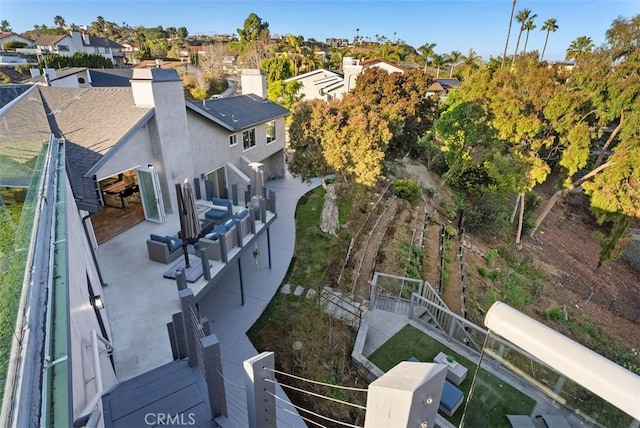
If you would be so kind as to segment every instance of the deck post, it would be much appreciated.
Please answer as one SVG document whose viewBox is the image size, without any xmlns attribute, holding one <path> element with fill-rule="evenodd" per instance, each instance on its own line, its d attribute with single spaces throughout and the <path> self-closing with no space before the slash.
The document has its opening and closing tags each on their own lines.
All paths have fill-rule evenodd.
<svg viewBox="0 0 640 428">
<path fill-rule="evenodd" d="M 263 198 L 262 197 L 259 201 L 260 217 L 261 222 L 265 224 L 266 224 L 267 220 L 266 209 L 266 200 Z"/>
<path fill-rule="evenodd" d="M 199 256 L 201 260 L 201 264 L 203 271 L 204 278 L 208 281 L 211 280 L 211 275 L 209 262 L 208 257 L 206 251 L 202 250 L 199 250 Z"/>
<path fill-rule="evenodd" d="M 248 420 L 250 427 L 276 428 L 275 379 L 273 370 L 275 361 L 273 352 L 264 352 L 258 355 L 244 361 L 243 366 L 246 374 L 245 381 L 245 387 L 247 398 Z"/>
<path fill-rule="evenodd" d="M 225 390 L 222 368 L 222 363 L 219 343 L 215 334 L 204 336 L 200 341 L 204 354 L 204 373 L 206 381 L 212 418 L 220 416 L 228 416 L 227 410 Z"/>
<path fill-rule="evenodd" d="M 236 233 L 237 245 L 240 248 L 244 247 L 243 246 L 243 242 L 242 227 L 241 220 L 236 218 L 234 222 L 235 226 Z"/>
<path fill-rule="evenodd" d="M 228 263 L 228 256 L 225 236 L 223 234 L 218 240 L 220 248 L 221 257 L 221 261 L 225 263 Z"/>
<path fill-rule="evenodd" d="M 231 189 L 232 187 L 232 202 L 234 206 L 237 206 L 238 204 L 238 193 L 237 184 L 233 183 Z"/>
<path fill-rule="evenodd" d="M 269 269 L 273 268 L 272 267 L 271 244 L 270 246 L 270 229 L 271 228 L 267 227 L 267 238 L 268 256 L 268 261 Z"/>
<path fill-rule="evenodd" d="M 252 206 L 251 208 L 249 208 L 250 227 L 250 231 L 253 235 L 254 234 L 256 233 L 255 216 L 255 210 Z"/>
<path fill-rule="evenodd" d="M 181 302 L 182 314 L 184 325 L 184 335 L 186 339 L 187 351 L 190 366 L 194 368 L 197 364 L 197 359 L 195 343 L 193 319 L 191 315 L 192 306 L 195 306 L 195 300 L 193 292 L 190 288 L 187 288 L 179 291 L 179 297 Z"/>
<path fill-rule="evenodd" d="M 241 296 L 241 305 L 244 306 L 244 288 L 242 272 L 241 263 L 241 257 L 237 257 L 238 269 L 239 277 Z"/>
<path fill-rule="evenodd" d="M 404 361 L 400 363 L 369 385 L 367 399 L 364 428 L 385 427 L 392 428 L 401 426 L 412 427 L 434 427 L 447 371 L 446 365 L 439 364 Z"/>
<path fill-rule="evenodd" d="M 269 199 L 270 205 L 269 205 L 271 213 L 276 213 L 276 192 L 273 190 L 269 190 Z"/>
</svg>

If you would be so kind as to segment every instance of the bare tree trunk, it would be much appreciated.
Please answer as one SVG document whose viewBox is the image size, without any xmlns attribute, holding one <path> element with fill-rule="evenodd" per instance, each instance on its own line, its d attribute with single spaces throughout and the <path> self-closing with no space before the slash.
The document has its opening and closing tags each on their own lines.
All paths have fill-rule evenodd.
<svg viewBox="0 0 640 428">
<path fill-rule="evenodd" d="M 501 67 L 503 67 L 505 63 L 506 57 L 509 41 L 512 25 L 514 12 L 517 0 L 513 0 L 510 18 L 509 22 L 508 31 L 503 54 L 502 59 Z"/>
<path fill-rule="evenodd" d="M 516 214 L 518 209 L 520 199 L 520 195 L 518 193 L 514 206 L 514 208 L 510 217 L 510 223 L 513 223 L 515 219 Z"/>
<path fill-rule="evenodd" d="M 546 217 L 558 200 L 562 199 L 569 193 L 575 191 L 585 182 L 593 178 L 596 174 L 605 169 L 613 164 L 612 162 L 608 162 L 601 165 L 596 168 L 577 181 L 573 182 L 570 188 L 559 190 L 553 195 L 545 205 L 543 209 L 536 219 L 531 234 L 533 237 L 542 222 Z"/>
<path fill-rule="evenodd" d="M 337 196 L 336 184 L 326 184 L 322 179 L 322 185 L 326 192 L 322 211 L 320 219 L 320 228 L 323 232 L 336 236 L 340 228 L 338 215 Z"/>
<path fill-rule="evenodd" d="M 519 197 L 520 207 L 518 228 L 516 238 L 516 244 L 520 244 L 522 231 L 524 214 L 525 202 L 525 194 L 521 194 Z"/>
<path fill-rule="evenodd" d="M 594 167 L 598 167 L 601 163 L 604 157 L 606 151 L 615 138 L 619 132 L 623 123 L 624 119 L 624 110 L 621 110 L 620 121 L 602 148 L 601 152 L 596 161 Z"/>
</svg>

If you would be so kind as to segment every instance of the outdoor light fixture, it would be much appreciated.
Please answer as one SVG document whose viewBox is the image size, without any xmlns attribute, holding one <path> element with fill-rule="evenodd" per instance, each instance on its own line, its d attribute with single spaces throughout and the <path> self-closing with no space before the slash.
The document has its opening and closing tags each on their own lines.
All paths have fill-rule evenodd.
<svg viewBox="0 0 640 428">
<path fill-rule="evenodd" d="M 152 164 L 148 164 L 147 167 L 153 169 L 154 168 Z"/>
<path fill-rule="evenodd" d="M 97 310 L 103 309 L 104 307 L 104 303 L 102 300 L 100 295 L 97 295 L 90 297 L 90 302 L 93 307 Z"/>
</svg>

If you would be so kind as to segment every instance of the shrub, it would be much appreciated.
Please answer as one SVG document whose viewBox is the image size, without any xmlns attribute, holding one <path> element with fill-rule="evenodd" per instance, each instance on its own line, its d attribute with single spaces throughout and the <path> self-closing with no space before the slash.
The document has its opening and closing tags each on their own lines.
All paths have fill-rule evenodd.
<svg viewBox="0 0 640 428">
<path fill-rule="evenodd" d="M 420 201 L 422 196 L 422 192 L 419 185 L 415 180 L 411 179 L 400 178 L 393 181 L 393 188 L 394 194 L 409 201 L 414 204 Z"/>
<path fill-rule="evenodd" d="M 20 64 L 15 67 L 15 71 L 18 73 L 25 75 L 29 75 L 30 77 L 30 70 L 33 66 L 34 68 L 36 66 L 32 64 Z"/>
<path fill-rule="evenodd" d="M 559 306 L 543 312 L 542 311 L 541 316 L 543 319 L 553 321 L 558 323 L 562 323 L 566 321 L 565 310 Z"/>
<path fill-rule="evenodd" d="M 26 47 L 28 43 L 13 40 L 7 42 L 2 45 L 3 49 L 8 51 Z"/>
</svg>

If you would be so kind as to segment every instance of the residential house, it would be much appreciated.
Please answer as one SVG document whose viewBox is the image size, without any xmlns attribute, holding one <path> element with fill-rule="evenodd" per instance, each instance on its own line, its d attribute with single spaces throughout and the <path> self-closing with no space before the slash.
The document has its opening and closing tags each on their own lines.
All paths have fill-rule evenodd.
<svg viewBox="0 0 640 428">
<path fill-rule="evenodd" d="M 7 85 L 0 88 L 0 112 L 4 125 L 0 131 L 0 188 L 25 188 L 29 221 L 43 222 L 18 247 L 36 244 L 27 261 L 32 280 L 46 288 L 28 294 L 25 324 L 19 319 L 17 329 L 35 332 L 19 343 L 14 342 L 11 362 L 0 424 L 19 421 L 18 425 L 67 426 L 100 426 L 79 417 L 100 418 L 102 394 L 119 384 L 111 353 L 112 332 L 106 311 L 102 311 L 103 283 L 95 252 L 96 240 L 93 228 L 93 214 L 103 211 L 109 202 L 103 186 L 124 176 L 139 186 L 144 215 L 141 219 L 163 223 L 165 213 L 177 213 L 176 185 L 186 178 L 209 179 L 214 197 L 227 196 L 234 184 L 244 189 L 252 182 L 257 189 L 257 176 L 284 168 L 284 119 L 289 110 L 264 99 L 264 75 L 258 72 L 245 73 L 243 87 L 251 92 L 240 96 L 208 101 L 199 106 L 185 101 L 181 82 L 175 69 L 134 69 L 130 87 L 91 88 L 30 85 Z M 229 248 L 230 258 L 254 248 L 248 245 L 243 248 Z M 256 225 L 256 232 L 244 239 L 255 240 L 259 232 Z M 19 264 L 25 262 L 25 253 L 14 261 Z M 261 214 L 262 230 L 269 224 Z M 18 357 L 24 351 L 27 361 Z M 31 408 L 44 409 L 41 414 Z M 37 385 L 35 390 L 24 385 Z"/>
<path fill-rule="evenodd" d="M 330 47 L 348 47 L 349 45 L 349 40 L 345 38 L 326 38 L 326 39 L 325 43 Z"/>
<path fill-rule="evenodd" d="M 2 46 L 6 43 L 11 42 L 17 42 L 24 43 L 26 48 L 30 48 L 34 46 L 34 41 L 30 39 L 24 37 L 16 33 L 12 32 L 0 32 L 0 46 Z"/>
<path fill-rule="evenodd" d="M 125 57 L 125 63 L 133 63 L 136 59 L 136 54 L 139 50 L 139 43 L 130 41 L 124 41 L 120 43 L 122 47 L 122 51 Z"/>
<path fill-rule="evenodd" d="M 441 100 L 445 100 L 449 92 L 454 89 L 459 87 L 461 84 L 459 80 L 455 78 L 436 78 L 434 82 L 431 84 L 427 90 L 427 95 L 435 95 L 439 96 Z"/>
<path fill-rule="evenodd" d="M 355 87 L 356 77 L 367 69 L 375 67 L 383 69 L 389 73 L 398 72 L 403 73 L 406 69 L 391 62 L 377 58 L 361 61 L 351 57 L 343 57 L 342 74 L 327 70 L 322 69 L 316 70 L 287 79 L 286 81 L 298 81 L 303 84 L 299 92 L 305 100 L 320 99 L 327 101 L 334 99 L 340 99 L 345 94 Z"/>
<path fill-rule="evenodd" d="M 104 37 L 95 37 L 72 29 L 68 34 L 58 35 L 43 35 L 37 38 L 35 42 L 36 47 L 40 56 L 51 54 L 65 55 L 70 56 L 77 52 L 83 52 L 99 54 L 109 59 L 116 65 L 124 65 L 125 61 L 125 56 L 123 51 L 124 47 L 118 43 Z"/>
</svg>

